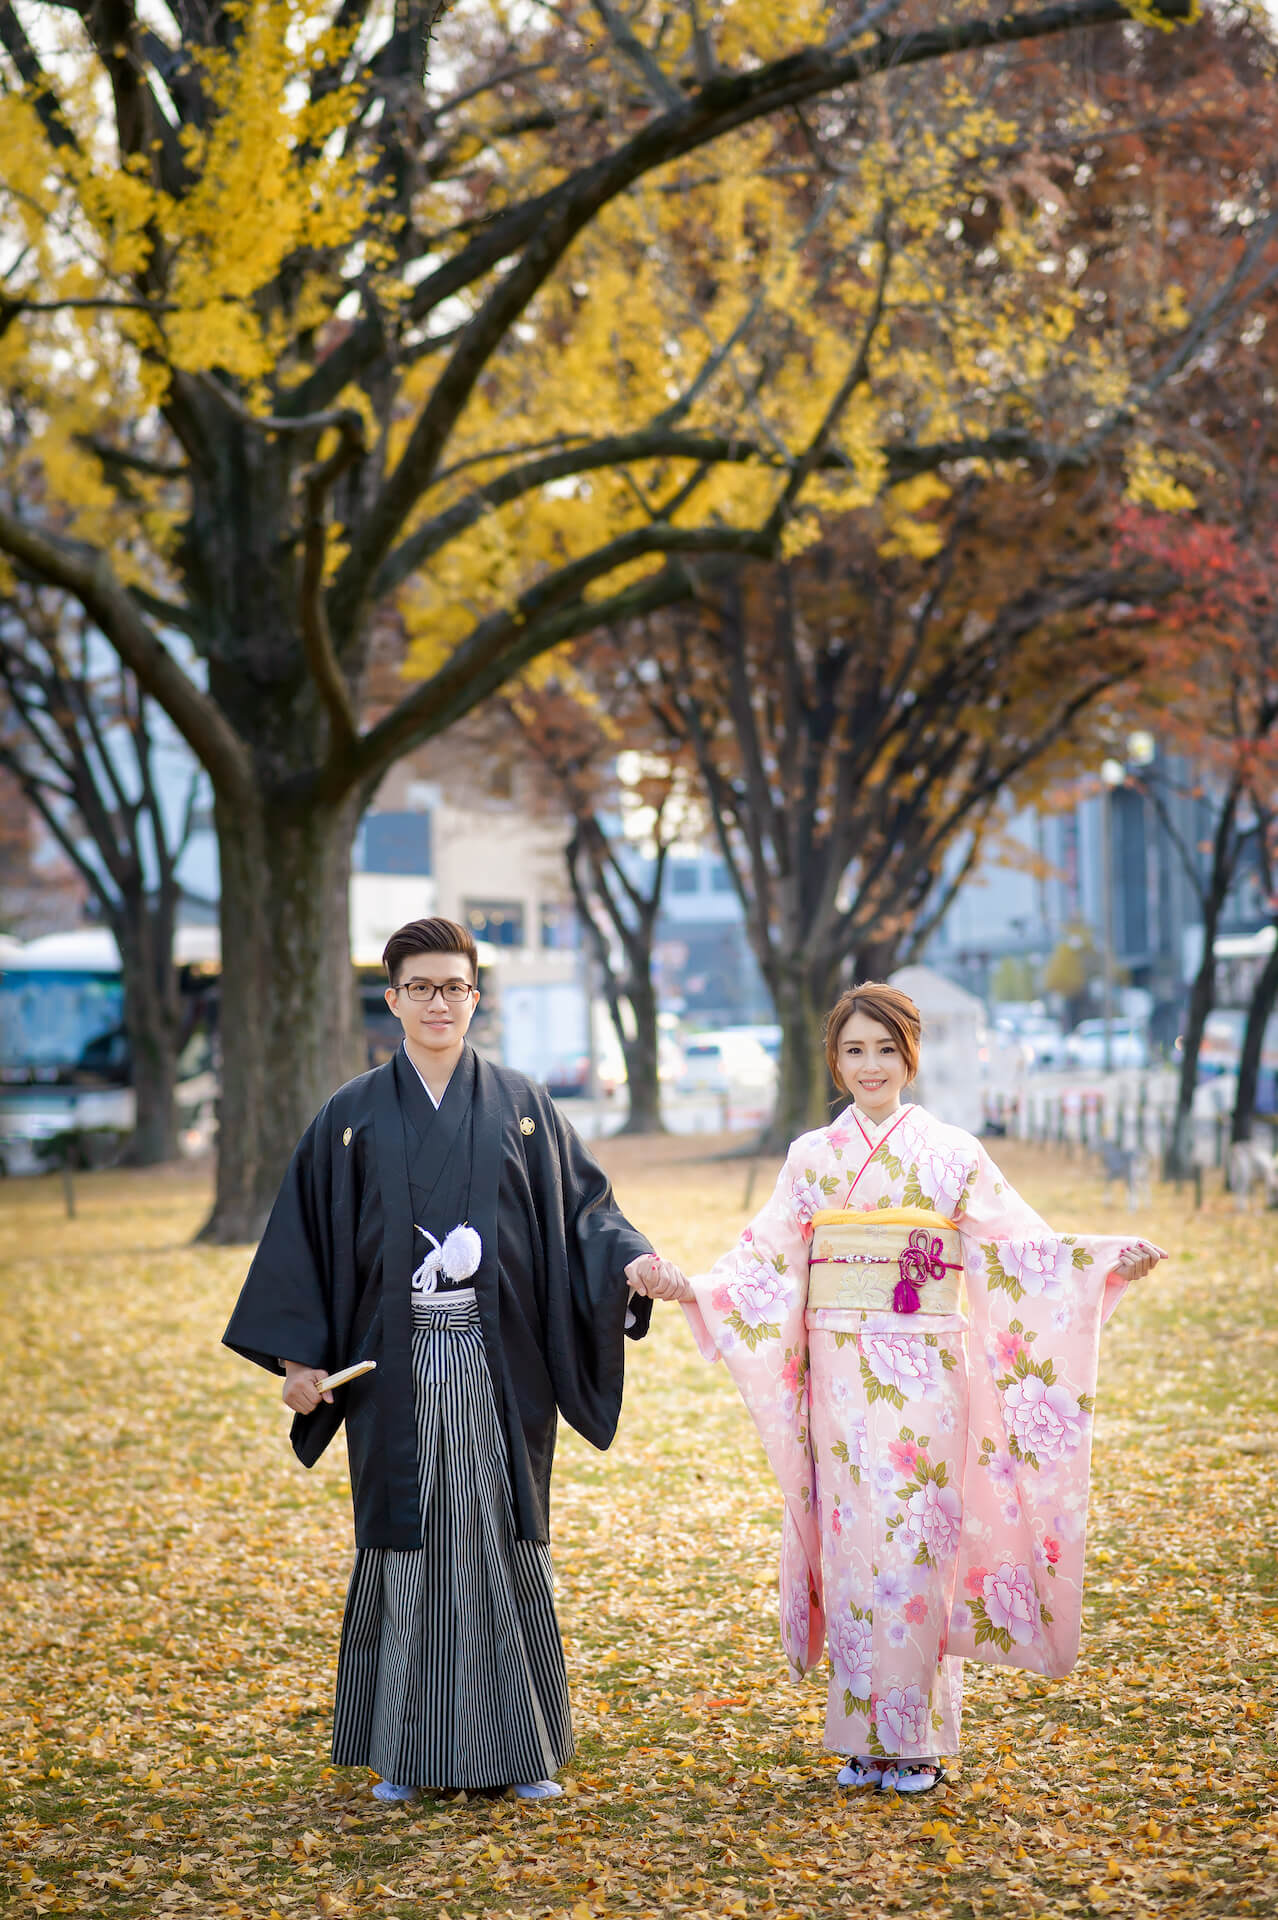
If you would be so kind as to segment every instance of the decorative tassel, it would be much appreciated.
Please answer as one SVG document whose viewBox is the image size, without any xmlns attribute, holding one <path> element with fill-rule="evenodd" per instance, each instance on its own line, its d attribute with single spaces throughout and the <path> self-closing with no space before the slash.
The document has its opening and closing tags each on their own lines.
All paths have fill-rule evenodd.
<svg viewBox="0 0 1278 1920">
<path fill-rule="evenodd" d="M 896 1313 L 910 1314 L 918 1312 L 921 1304 L 917 1288 L 933 1277 L 937 1277 L 936 1260 L 943 1244 L 938 1238 L 933 1249 L 929 1244 L 929 1237 L 925 1230 L 916 1230 L 911 1234 L 909 1244 L 898 1256 L 898 1265 L 901 1277 L 894 1290 L 893 1308 Z"/>
<path fill-rule="evenodd" d="M 470 1277 L 478 1270 L 482 1257 L 482 1242 L 478 1232 L 465 1223 L 451 1230 L 446 1237 L 440 1250 L 442 1270 L 450 1280 L 459 1281 Z"/>
<path fill-rule="evenodd" d="M 413 1291 L 429 1294 L 436 1292 L 441 1271 L 450 1280 L 456 1282 L 470 1277 L 478 1270 L 482 1257 L 482 1241 L 477 1231 L 463 1223 L 450 1231 L 442 1244 L 426 1229 L 416 1225 L 416 1230 L 431 1243 L 431 1249 L 411 1277 Z"/>
<path fill-rule="evenodd" d="M 919 1296 L 911 1280 L 903 1277 L 895 1286 L 893 1298 L 893 1311 L 903 1314 L 913 1314 L 920 1310 L 920 1301 Z"/>
<path fill-rule="evenodd" d="M 411 1277 L 411 1284 L 414 1291 L 433 1294 L 437 1288 L 441 1249 L 440 1244 L 433 1234 L 417 1225 L 415 1229 L 431 1242 L 431 1248 Z"/>
</svg>

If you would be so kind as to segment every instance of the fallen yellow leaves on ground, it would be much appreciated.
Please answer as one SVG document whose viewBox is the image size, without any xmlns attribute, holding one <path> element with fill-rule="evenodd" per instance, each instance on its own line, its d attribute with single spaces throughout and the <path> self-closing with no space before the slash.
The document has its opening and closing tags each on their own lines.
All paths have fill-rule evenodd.
<svg viewBox="0 0 1278 1920">
<path fill-rule="evenodd" d="M 1278 1447 L 1278 1243 L 1273 1215 L 1238 1216 L 1222 1195 L 1196 1215 L 1165 1189 L 1136 1224 L 1175 1258 L 1129 1295 L 1104 1339 L 1082 1663 L 1061 1683 L 970 1666 L 965 1753 L 948 1786 L 918 1802 L 838 1792 L 820 1740 L 821 1683 L 784 1679 L 774 1617 L 779 1502 L 752 1428 L 723 1371 L 698 1360 L 677 1309 L 658 1308 L 653 1337 L 631 1350 L 627 1413 L 608 1456 L 564 1436 L 555 1478 L 555 1549 L 579 1743 L 564 1800 L 545 1806 L 476 1796 L 383 1808 L 362 1776 L 325 1763 L 338 1629 L 352 1545 L 341 1445 L 309 1476 L 292 1460 L 277 1385 L 218 1346 L 248 1251 L 191 1247 L 209 1192 L 193 1172 L 87 1177 L 69 1222 L 56 1181 L 6 1182 L 0 1219 L 2 1286 L 0 1780 L 4 1891 L 14 1913 L 306 1920 L 311 1916 L 490 1916 L 927 1914 L 1232 1916 L 1278 1912 L 1278 1567 L 1274 1494 Z M 613 1142 L 604 1150 L 623 1204 L 670 1255 L 701 1267 L 740 1229 L 750 1171 L 741 1161 L 694 1158 L 687 1140 Z M 1017 1185 L 1059 1225 L 1104 1227 L 1099 1187 L 1084 1162 L 1009 1144 L 998 1156 Z"/>
</svg>

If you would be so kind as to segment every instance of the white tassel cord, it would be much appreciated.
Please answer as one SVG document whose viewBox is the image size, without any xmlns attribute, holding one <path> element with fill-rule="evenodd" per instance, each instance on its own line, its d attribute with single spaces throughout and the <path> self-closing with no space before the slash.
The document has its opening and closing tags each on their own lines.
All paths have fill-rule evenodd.
<svg viewBox="0 0 1278 1920">
<path fill-rule="evenodd" d="M 430 1294 L 436 1292 L 441 1272 L 449 1281 L 458 1282 L 471 1277 L 477 1271 L 482 1259 L 482 1241 L 477 1231 L 463 1223 L 452 1229 L 441 1243 L 427 1230 L 419 1226 L 414 1229 L 431 1243 L 431 1249 L 411 1276 L 414 1291 Z"/>
</svg>

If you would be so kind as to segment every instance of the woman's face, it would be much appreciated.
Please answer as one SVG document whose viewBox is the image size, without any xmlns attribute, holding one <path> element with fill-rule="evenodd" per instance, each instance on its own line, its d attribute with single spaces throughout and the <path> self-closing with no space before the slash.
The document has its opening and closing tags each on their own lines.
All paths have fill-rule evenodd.
<svg viewBox="0 0 1278 1920">
<path fill-rule="evenodd" d="M 895 1109 L 908 1077 L 905 1059 L 889 1028 L 858 1010 L 850 1015 L 840 1031 L 837 1044 L 837 1057 L 840 1079 L 858 1107 L 871 1120 L 883 1119 Z"/>
</svg>

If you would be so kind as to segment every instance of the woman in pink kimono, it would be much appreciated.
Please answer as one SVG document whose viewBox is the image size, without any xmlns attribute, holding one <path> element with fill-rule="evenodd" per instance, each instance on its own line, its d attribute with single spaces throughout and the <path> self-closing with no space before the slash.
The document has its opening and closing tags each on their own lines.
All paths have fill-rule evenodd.
<svg viewBox="0 0 1278 1920">
<path fill-rule="evenodd" d="M 943 1779 L 939 1757 L 959 1751 L 963 1656 L 1060 1677 L 1077 1659 L 1099 1331 L 1127 1285 L 1164 1256 L 1144 1241 L 1056 1233 L 1009 1187 L 976 1138 L 900 1101 L 919 1064 L 920 1013 L 902 991 L 874 982 L 845 992 L 826 1023 L 830 1074 L 853 1098 L 832 1124 L 794 1141 L 771 1198 L 711 1273 L 689 1280 L 665 1264 L 646 1291 L 683 1300 L 702 1353 L 725 1361 L 752 1413 L 785 1496 L 780 1596 L 782 1641 L 796 1679 L 830 1650 L 825 1746 L 848 1757 L 838 1784 L 921 1792 Z"/>
</svg>

